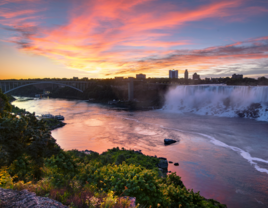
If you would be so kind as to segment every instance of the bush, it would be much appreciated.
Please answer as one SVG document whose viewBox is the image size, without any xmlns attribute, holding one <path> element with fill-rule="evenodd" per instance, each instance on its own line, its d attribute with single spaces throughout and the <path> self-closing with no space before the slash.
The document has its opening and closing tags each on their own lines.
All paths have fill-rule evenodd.
<svg viewBox="0 0 268 208">
<path fill-rule="evenodd" d="M 78 177 L 82 184 L 84 184 L 87 182 L 98 189 L 96 190 L 107 192 L 112 190 L 117 195 L 136 196 L 138 202 L 142 204 L 147 204 L 156 206 L 158 203 L 162 204 L 166 203 L 162 193 L 160 189 L 160 179 L 157 172 L 152 170 L 148 170 L 140 166 L 128 165 L 123 161 L 122 165 L 112 165 L 102 166 L 98 163 L 91 163 L 84 167 L 81 171 Z"/>
</svg>

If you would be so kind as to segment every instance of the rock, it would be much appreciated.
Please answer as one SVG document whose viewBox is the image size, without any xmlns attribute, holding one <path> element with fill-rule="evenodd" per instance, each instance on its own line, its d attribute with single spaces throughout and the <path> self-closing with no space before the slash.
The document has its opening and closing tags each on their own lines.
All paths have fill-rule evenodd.
<svg viewBox="0 0 268 208">
<path fill-rule="evenodd" d="M 259 116 L 259 109 L 263 108 L 261 107 L 263 106 L 259 103 L 252 103 L 251 105 L 247 107 L 247 109 L 236 111 L 237 115 L 242 118 L 246 117 L 249 118 L 258 118 Z"/>
<path fill-rule="evenodd" d="M 159 157 L 160 161 L 158 164 L 158 167 L 163 169 L 167 169 L 168 167 L 168 163 L 166 159 L 167 158 L 160 159 Z"/>
<path fill-rule="evenodd" d="M 174 163 L 175 166 L 179 166 L 179 163 Z"/>
<path fill-rule="evenodd" d="M 167 145 L 177 142 L 175 140 L 169 139 L 164 139 L 164 144 Z"/>
<path fill-rule="evenodd" d="M 44 197 L 36 196 L 36 194 L 28 191 L 29 190 L 18 191 L 7 189 L 0 188 L 0 202 L 1 200 L 0 207 L 3 208 L 30 208 L 28 207 L 35 208 L 68 208 L 68 207 L 54 200 Z"/>
<path fill-rule="evenodd" d="M 171 161 L 169 161 L 169 163 L 174 163 Z"/>
<path fill-rule="evenodd" d="M 166 177 L 167 175 L 167 169 L 159 168 L 158 167 L 159 172 L 158 170 L 159 176 L 160 177 Z"/>
</svg>

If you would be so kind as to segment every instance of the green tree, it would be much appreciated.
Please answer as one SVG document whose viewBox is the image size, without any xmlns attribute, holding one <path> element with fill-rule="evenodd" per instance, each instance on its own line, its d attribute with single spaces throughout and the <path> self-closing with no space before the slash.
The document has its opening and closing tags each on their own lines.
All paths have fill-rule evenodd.
<svg viewBox="0 0 268 208">
<path fill-rule="evenodd" d="M 58 152 L 60 148 L 56 143 L 55 139 L 53 138 L 44 121 L 36 119 L 35 114 L 26 113 L 28 114 L 18 116 L 10 114 L 11 107 L 6 96 L 0 91 L 0 103 L 1 107 L 0 128 L 0 167 L 4 166 L 8 166 L 23 156 L 24 160 L 27 157 L 32 168 L 33 173 L 33 177 L 37 178 L 41 178 L 41 167 L 43 167 L 44 159 L 45 157 L 49 157 Z M 13 164 L 14 169 L 16 169 Z"/>
<path fill-rule="evenodd" d="M 0 88 L 0 117 L 7 115 L 7 112 L 11 112 L 12 108 L 11 104 L 9 102 L 8 97 L 4 94 L 2 92 Z"/>
</svg>

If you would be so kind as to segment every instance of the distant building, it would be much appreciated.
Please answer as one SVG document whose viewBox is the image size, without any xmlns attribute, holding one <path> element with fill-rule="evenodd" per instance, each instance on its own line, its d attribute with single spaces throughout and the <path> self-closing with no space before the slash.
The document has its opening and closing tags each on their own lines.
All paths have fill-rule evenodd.
<svg viewBox="0 0 268 208">
<path fill-rule="evenodd" d="M 194 73 L 193 76 L 193 80 L 200 80 L 200 75 L 199 75 L 196 73 Z"/>
<path fill-rule="evenodd" d="M 215 83 L 218 83 L 219 82 L 219 78 L 211 78 L 211 81 Z"/>
<path fill-rule="evenodd" d="M 84 77 L 83 79 L 82 77 L 82 80 L 87 81 L 88 79 L 88 77 Z"/>
<path fill-rule="evenodd" d="M 80 78 L 76 77 L 73 77 L 73 80 L 78 80 Z"/>
<path fill-rule="evenodd" d="M 188 79 L 188 70 L 186 69 L 184 73 L 184 77 L 187 81 Z"/>
<path fill-rule="evenodd" d="M 211 79 L 209 78 L 205 78 L 205 81 L 211 81 Z"/>
<path fill-rule="evenodd" d="M 178 70 L 169 70 L 169 78 L 173 79 L 175 79 L 173 78 L 178 79 Z"/>
<path fill-rule="evenodd" d="M 115 77 L 115 80 L 123 80 L 125 78 L 123 77 Z"/>
<path fill-rule="evenodd" d="M 134 99 L 134 83 L 133 85 L 134 78 L 132 77 L 128 77 L 128 100 L 131 101 Z"/>
<path fill-rule="evenodd" d="M 232 79 L 243 79 L 243 75 L 241 74 L 242 75 L 237 74 L 233 74 L 232 77 Z"/>
<path fill-rule="evenodd" d="M 136 74 L 136 79 L 146 79 L 146 75 L 144 74 Z"/>
</svg>

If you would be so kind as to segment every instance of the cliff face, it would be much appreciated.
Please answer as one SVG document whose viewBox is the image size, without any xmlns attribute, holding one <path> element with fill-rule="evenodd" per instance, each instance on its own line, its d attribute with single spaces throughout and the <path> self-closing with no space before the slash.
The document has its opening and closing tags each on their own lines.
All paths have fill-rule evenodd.
<svg viewBox="0 0 268 208">
<path fill-rule="evenodd" d="M 21 191 L 17 191 L 9 189 L 6 189 L 0 188 L 0 208 L 53 208 L 67 208 L 67 207 L 56 201 L 48 198 L 46 197 L 41 197 L 35 195 L 37 194 L 30 192 L 26 190 Z"/>
</svg>

